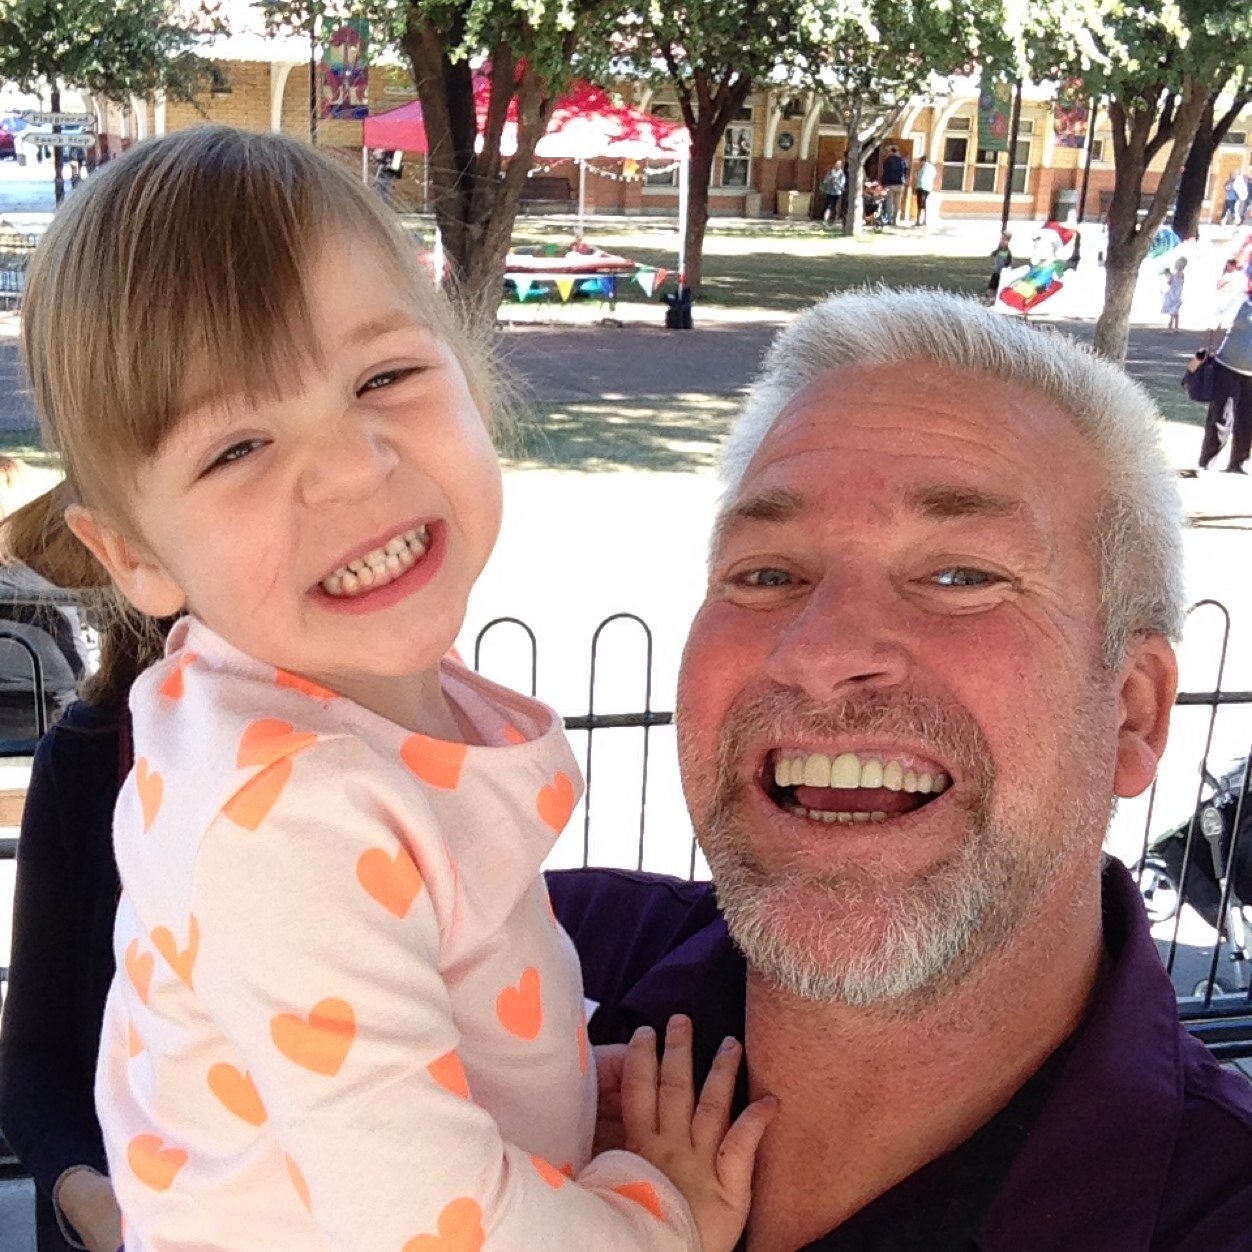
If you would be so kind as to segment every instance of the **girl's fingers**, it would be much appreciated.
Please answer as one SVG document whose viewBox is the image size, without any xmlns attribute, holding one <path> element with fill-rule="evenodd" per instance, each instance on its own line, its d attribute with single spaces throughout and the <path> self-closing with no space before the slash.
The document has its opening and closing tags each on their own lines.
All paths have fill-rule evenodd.
<svg viewBox="0 0 1252 1252">
<path fill-rule="evenodd" d="M 739 1200 L 746 1207 L 750 1192 L 756 1154 L 762 1138 L 778 1111 L 779 1102 L 775 1096 L 765 1096 L 752 1103 L 735 1121 L 723 1140 L 716 1159 L 716 1169 L 719 1182 L 728 1195 Z"/>
<path fill-rule="evenodd" d="M 690 1140 L 695 1099 L 692 1065 L 692 1027 L 690 1019 L 683 1015 L 673 1015 L 667 1024 L 664 1053 L 661 1061 L 658 1089 L 658 1128 L 662 1134 L 676 1137 L 680 1140 Z"/>
<path fill-rule="evenodd" d="M 655 1033 L 651 1027 L 641 1026 L 636 1030 L 629 1043 L 623 1063 L 621 1090 L 621 1117 L 625 1130 L 628 1148 L 635 1151 L 641 1142 L 655 1135 L 657 1130 L 657 1062 L 655 1040 Z"/>
<path fill-rule="evenodd" d="M 738 1071 L 742 1055 L 742 1047 L 735 1039 L 728 1037 L 722 1043 L 706 1078 L 692 1121 L 692 1138 L 695 1145 L 712 1153 L 722 1141 L 728 1130 Z"/>
</svg>

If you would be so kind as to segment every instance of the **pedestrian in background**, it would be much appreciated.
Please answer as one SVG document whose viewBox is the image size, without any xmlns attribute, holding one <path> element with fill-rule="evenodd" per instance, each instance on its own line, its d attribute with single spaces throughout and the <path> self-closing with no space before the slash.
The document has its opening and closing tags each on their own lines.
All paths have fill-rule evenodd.
<svg viewBox="0 0 1252 1252">
<path fill-rule="evenodd" d="M 917 211 L 915 223 L 918 227 L 928 225 L 928 200 L 934 189 L 937 173 L 937 166 L 924 154 L 920 159 L 914 189 L 917 202 Z"/>
<path fill-rule="evenodd" d="M 1161 312 L 1168 316 L 1168 329 L 1176 332 L 1179 328 L 1179 319 L 1185 282 L 1185 271 L 1188 264 L 1187 258 L 1179 257 L 1175 260 L 1172 270 L 1168 269 L 1162 271 L 1164 290 Z"/>
<path fill-rule="evenodd" d="M 883 164 L 881 180 L 887 194 L 887 225 L 898 225 L 901 219 L 904 193 L 908 184 L 909 172 L 909 163 L 900 153 L 899 148 L 895 145 L 891 145 L 888 150 L 888 155 Z"/>
<path fill-rule="evenodd" d="M 828 170 L 820 185 L 825 198 L 823 216 L 823 223 L 830 225 L 842 219 L 842 206 L 846 192 L 847 176 L 844 161 L 840 160 Z"/>
</svg>

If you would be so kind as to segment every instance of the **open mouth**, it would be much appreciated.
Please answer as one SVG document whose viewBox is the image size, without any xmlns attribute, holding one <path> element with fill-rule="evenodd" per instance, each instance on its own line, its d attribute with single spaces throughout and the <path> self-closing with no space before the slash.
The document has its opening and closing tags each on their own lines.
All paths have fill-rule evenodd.
<svg viewBox="0 0 1252 1252">
<path fill-rule="evenodd" d="M 760 781 L 763 789 L 774 804 L 793 815 L 824 823 L 881 823 L 917 811 L 938 799 L 951 785 L 951 777 L 936 764 L 914 756 L 875 752 L 846 752 L 833 756 L 796 749 L 776 749 L 768 755 Z"/>
</svg>

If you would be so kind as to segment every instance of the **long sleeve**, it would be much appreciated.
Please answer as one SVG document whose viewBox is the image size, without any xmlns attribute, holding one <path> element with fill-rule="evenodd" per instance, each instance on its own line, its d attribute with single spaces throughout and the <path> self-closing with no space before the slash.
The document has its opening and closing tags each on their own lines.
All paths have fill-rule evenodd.
<svg viewBox="0 0 1252 1252">
<path fill-rule="evenodd" d="M 89 734 L 58 725 L 44 739 L 36 752 L 18 846 L 10 977 L 0 1033 L 0 1128 L 44 1195 L 50 1195 L 60 1174 L 77 1164 L 105 1170 L 105 1156 L 92 1099 L 93 1071 L 105 990 L 111 970 L 109 935 L 117 890 L 110 840 L 110 819 L 117 778 L 117 738 L 115 726 Z"/>
<path fill-rule="evenodd" d="M 129 884 L 118 937 L 139 936 L 130 958 L 147 1001 L 126 981 L 128 1052 L 112 1065 L 128 1067 L 134 1107 L 112 1130 L 128 1147 L 116 1181 L 140 1247 L 182 1247 L 202 1235 L 197 1190 L 247 1161 L 236 1188 L 215 1198 L 215 1248 L 293 1247 L 292 1232 L 307 1213 L 328 1247 L 364 1252 L 434 1247 L 434 1238 L 483 1234 L 488 1252 L 529 1252 L 538 1247 L 685 1250 L 699 1247 L 689 1210 L 673 1187 L 644 1161 L 621 1152 L 577 1161 L 568 1130 L 582 1104 L 590 1059 L 580 1027 L 579 987 L 538 879 L 523 893 L 502 931 L 456 940 L 459 919 L 474 903 L 431 813 L 380 779 L 372 751 L 355 738 L 327 736 L 269 765 L 232 798 L 199 841 L 190 895 Z M 495 1114 L 497 1104 L 525 1112 L 527 1147 L 506 1140 Z M 165 1241 L 140 1242 L 150 1214 Z M 151 856 L 164 833 L 156 823 L 143 837 Z M 508 832 L 487 828 L 477 839 L 508 839 Z M 165 797 L 173 797 L 177 780 L 165 777 Z M 156 1142 L 144 1114 L 162 1126 Z M 147 981 L 140 962 L 156 957 Z"/>
</svg>

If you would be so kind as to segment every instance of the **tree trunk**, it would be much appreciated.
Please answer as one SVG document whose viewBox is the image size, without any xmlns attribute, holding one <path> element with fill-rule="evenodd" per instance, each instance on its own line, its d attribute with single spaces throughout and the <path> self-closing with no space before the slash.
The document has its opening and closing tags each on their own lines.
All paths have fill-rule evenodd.
<svg viewBox="0 0 1252 1252">
<path fill-rule="evenodd" d="M 1129 110 L 1117 100 L 1109 104 L 1109 119 L 1113 132 L 1115 171 L 1114 195 L 1108 210 L 1108 240 L 1105 303 L 1094 332 L 1094 350 L 1118 364 L 1124 363 L 1128 346 L 1130 313 L 1139 269 L 1178 189 L 1183 162 L 1197 131 L 1208 95 L 1201 84 L 1188 82 L 1169 122 L 1159 112 L 1163 106 L 1157 103 Z M 1171 142 L 1170 151 L 1142 225 L 1137 222 L 1145 171 L 1166 138 Z"/>
<path fill-rule="evenodd" d="M 1226 113 L 1215 120 L 1215 105 L 1219 94 L 1215 92 L 1209 96 L 1183 170 L 1174 215 L 1174 228 L 1181 237 L 1186 239 L 1198 236 L 1202 208 L 1213 156 L 1234 122 L 1252 98 L 1252 92 L 1241 90 L 1233 99 Z"/>
<path fill-rule="evenodd" d="M 473 73 L 466 61 L 452 62 L 443 49 L 457 47 L 460 32 L 436 31 L 427 23 L 411 22 L 400 41 L 413 69 L 427 134 L 427 168 L 435 216 L 447 263 L 446 290 L 474 329 L 485 333 L 494 323 L 502 294 L 505 264 L 522 190 L 533 159 L 535 147 L 546 129 L 552 107 L 534 70 L 519 63 L 506 46 L 493 49 L 490 74 L 490 93 L 480 152 L 475 151 L 478 132 Z M 506 165 L 499 148 L 510 99 L 517 97 L 517 149 Z"/>
<path fill-rule="evenodd" d="M 848 237 L 860 235 L 863 225 L 864 152 L 860 136 L 860 125 L 861 111 L 859 102 L 853 102 L 845 113 L 847 144 L 845 159 L 847 201 L 845 210 L 843 234 Z"/>
<path fill-rule="evenodd" d="M 65 190 L 63 171 L 63 150 L 58 144 L 52 147 L 52 154 L 54 174 L 54 204 L 59 207 L 64 198 Z M 61 95 L 59 86 L 54 80 L 50 93 L 51 110 L 54 114 L 60 112 L 61 104 Z M 52 129 L 53 133 L 59 133 L 61 129 L 59 125 L 54 125 Z"/>
<path fill-rule="evenodd" d="M 679 228 L 684 230 L 683 254 L 685 263 L 685 282 L 694 295 L 699 293 L 702 277 L 702 251 L 709 215 L 709 196 L 713 165 L 718 141 L 713 134 L 711 118 L 705 116 L 698 119 L 696 128 L 690 133 L 690 146 L 688 164 L 687 222 Z"/>
</svg>

